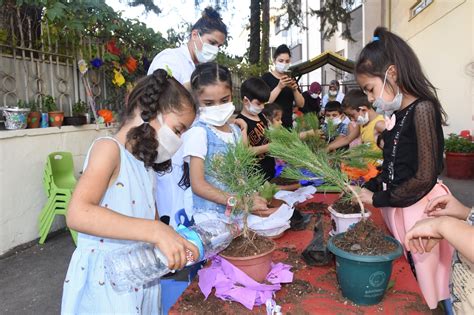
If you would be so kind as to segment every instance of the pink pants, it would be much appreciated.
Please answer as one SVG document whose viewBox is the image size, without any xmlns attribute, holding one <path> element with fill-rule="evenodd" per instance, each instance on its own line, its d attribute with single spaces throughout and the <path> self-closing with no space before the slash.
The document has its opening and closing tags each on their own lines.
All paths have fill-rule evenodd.
<svg viewBox="0 0 474 315">
<path fill-rule="evenodd" d="M 438 301 L 450 298 L 449 286 L 451 267 L 451 262 L 454 249 L 446 240 L 442 240 L 433 248 L 431 252 L 422 254 L 412 254 L 418 282 L 423 295 L 428 305 L 432 309 L 436 309 Z M 424 211 L 429 201 L 434 198 L 443 195 L 450 194 L 449 189 L 441 183 L 437 183 L 434 187 L 425 197 L 413 205 L 405 208 L 393 208 L 389 207 L 381 208 L 381 212 L 385 222 L 395 238 L 403 244 L 406 232 L 412 228 L 416 222 L 427 217 Z"/>
</svg>

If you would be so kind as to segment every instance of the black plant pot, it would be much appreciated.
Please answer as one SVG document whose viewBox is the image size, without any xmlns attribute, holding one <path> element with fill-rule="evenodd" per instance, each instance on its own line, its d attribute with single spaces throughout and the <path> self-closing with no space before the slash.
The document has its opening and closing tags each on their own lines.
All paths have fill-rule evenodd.
<svg viewBox="0 0 474 315">
<path fill-rule="evenodd" d="M 87 120 L 85 116 L 75 116 L 71 117 L 64 117 L 64 120 L 63 125 L 69 125 L 76 126 L 83 125 L 87 123 Z"/>
</svg>

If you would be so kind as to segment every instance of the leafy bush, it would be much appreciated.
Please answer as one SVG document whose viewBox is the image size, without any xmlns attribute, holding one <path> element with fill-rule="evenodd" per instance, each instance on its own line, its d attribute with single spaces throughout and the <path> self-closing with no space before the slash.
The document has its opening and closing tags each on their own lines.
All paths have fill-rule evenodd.
<svg viewBox="0 0 474 315">
<path fill-rule="evenodd" d="M 88 112 L 88 108 L 87 104 L 83 101 L 79 101 L 75 103 L 72 108 L 73 116 L 82 116 L 86 113 Z"/>
<path fill-rule="evenodd" d="M 49 95 L 45 95 L 47 96 L 43 96 L 42 101 L 42 109 L 46 111 L 47 112 L 52 112 L 57 111 L 57 106 L 53 97 Z"/>
<path fill-rule="evenodd" d="M 474 145 L 471 141 L 453 133 L 452 132 L 446 140 L 445 138 L 445 150 L 446 152 L 457 153 L 474 153 Z"/>
</svg>

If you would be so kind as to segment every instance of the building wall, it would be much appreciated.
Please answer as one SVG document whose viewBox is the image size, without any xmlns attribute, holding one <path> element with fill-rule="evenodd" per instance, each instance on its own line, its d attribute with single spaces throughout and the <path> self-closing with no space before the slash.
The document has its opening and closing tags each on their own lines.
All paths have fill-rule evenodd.
<svg viewBox="0 0 474 315">
<path fill-rule="evenodd" d="M 474 0 L 436 0 L 416 16 L 410 19 L 410 9 L 417 1 L 397 0 L 391 0 L 391 7 L 387 5 L 389 17 L 384 20 L 391 21 L 391 25 L 386 25 L 395 33 L 407 40 L 418 56 L 423 68 L 431 82 L 438 88 L 438 95 L 443 106 L 449 117 L 449 126 L 445 127 L 445 134 L 466 129 L 474 131 L 474 71 L 467 69 L 474 63 Z"/>
<path fill-rule="evenodd" d="M 93 140 L 98 137 L 111 134 L 115 129 L 109 128 L 101 128 L 97 131 L 95 125 L 86 125 L 81 127 L 65 126 L 61 128 L 56 127 L 7 131 L 0 132 L 0 188 L 0 255 L 17 246 L 31 241 L 38 238 L 38 217 L 47 200 L 42 183 L 44 168 L 48 154 L 58 151 L 68 151 L 72 153 L 74 159 L 75 173 L 78 179 L 88 149 Z M 65 227 L 64 218 L 58 217 L 50 230 L 52 231 Z"/>
</svg>

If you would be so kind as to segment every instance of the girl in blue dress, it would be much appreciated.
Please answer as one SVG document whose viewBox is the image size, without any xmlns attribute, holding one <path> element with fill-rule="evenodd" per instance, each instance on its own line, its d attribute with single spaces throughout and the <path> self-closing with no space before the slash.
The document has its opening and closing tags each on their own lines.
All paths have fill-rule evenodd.
<svg viewBox="0 0 474 315">
<path fill-rule="evenodd" d="M 166 71 L 160 69 L 138 82 L 131 94 L 119 131 L 112 137 L 99 138 L 92 145 L 87 155 L 82 176 L 74 192 L 67 212 L 67 226 L 79 232 L 77 248 L 73 254 L 64 283 L 62 306 L 62 314 L 100 313 L 159 314 L 161 306 L 160 287 L 159 283 L 145 287 L 133 288 L 124 293 L 118 293 L 105 275 L 104 257 L 107 252 L 138 242 L 147 242 L 155 245 L 167 257 L 169 269 L 181 269 L 187 262 L 185 251 L 189 250 L 198 258 L 198 252 L 195 246 L 180 236 L 171 228 L 158 220 L 153 191 L 153 171 L 161 173 L 169 171 L 171 165 L 170 160 L 181 144 L 180 136 L 193 122 L 197 109 L 191 96 L 181 84 L 169 76 Z"/>
</svg>

